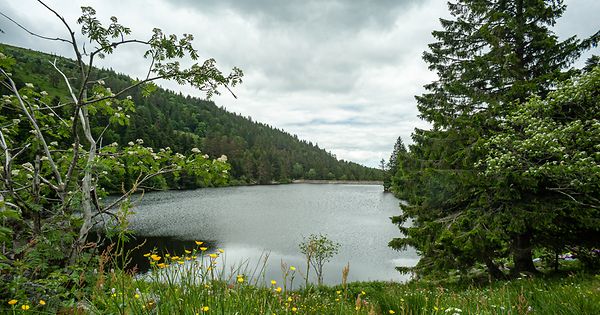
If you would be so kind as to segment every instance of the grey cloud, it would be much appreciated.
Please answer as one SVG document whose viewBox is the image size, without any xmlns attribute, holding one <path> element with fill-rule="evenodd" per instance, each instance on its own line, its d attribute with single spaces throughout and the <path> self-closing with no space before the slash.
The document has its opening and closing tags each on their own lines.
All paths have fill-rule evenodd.
<svg viewBox="0 0 600 315">
<path fill-rule="evenodd" d="M 333 0 L 329 1 L 305 0 L 288 1 L 276 0 L 259 0 L 247 1 L 225 0 L 218 1 L 206 0 L 169 0 L 172 4 L 185 6 L 203 13 L 217 14 L 222 10 L 232 10 L 255 19 L 265 27 L 301 27 L 306 29 L 319 31 L 324 36 L 332 32 L 349 32 L 367 27 L 384 28 L 393 23 L 399 10 L 405 9 L 411 5 L 425 1 L 413 0 L 370 0 L 356 1 Z"/>
</svg>

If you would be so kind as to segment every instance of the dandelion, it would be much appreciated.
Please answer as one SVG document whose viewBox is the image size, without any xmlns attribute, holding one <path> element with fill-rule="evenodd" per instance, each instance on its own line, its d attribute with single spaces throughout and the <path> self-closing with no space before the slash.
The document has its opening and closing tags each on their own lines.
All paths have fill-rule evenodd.
<svg viewBox="0 0 600 315">
<path fill-rule="evenodd" d="M 278 293 L 281 293 L 282 292 L 282 288 L 281 287 L 278 287 L 274 290 Z"/>
<path fill-rule="evenodd" d="M 201 311 L 205 312 L 209 311 L 209 307 L 207 306 L 202 306 L 201 309 Z"/>
<path fill-rule="evenodd" d="M 47 304 L 46 303 L 44 300 L 39 300 L 39 304 L 43 306 Z"/>
<path fill-rule="evenodd" d="M 25 311 L 30 309 L 30 306 L 27 304 L 25 304 L 21 306 L 21 309 Z"/>
<path fill-rule="evenodd" d="M 271 280 L 271 285 L 274 285 L 272 286 L 276 285 L 277 281 L 276 283 L 276 280 Z"/>
<path fill-rule="evenodd" d="M 237 282 L 239 283 L 243 283 L 244 282 L 244 278 L 242 276 L 238 276 L 237 278 Z"/>
<path fill-rule="evenodd" d="M 19 300 L 13 299 L 7 302 L 9 303 L 7 304 L 11 305 L 15 305 L 18 301 Z"/>
</svg>

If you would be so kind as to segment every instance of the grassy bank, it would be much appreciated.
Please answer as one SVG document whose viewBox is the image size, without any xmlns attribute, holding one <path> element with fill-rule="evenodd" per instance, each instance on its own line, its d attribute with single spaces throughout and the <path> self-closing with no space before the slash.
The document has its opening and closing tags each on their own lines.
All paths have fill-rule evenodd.
<svg viewBox="0 0 600 315">
<path fill-rule="evenodd" d="M 182 253 L 170 254 L 146 253 L 153 271 L 142 277 L 109 267 L 116 262 L 114 257 L 102 255 L 93 270 L 82 270 L 77 278 L 79 282 L 75 297 L 45 294 L 27 295 L 27 292 L 17 292 L 11 300 L 2 302 L 1 313 L 74 314 L 370 314 L 600 314 L 600 276 L 576 273 L 557 277 L 522 278 L 477 286 L 461 284 L 443 284 L 424 281 L 414 281 L 406 284 L 379 282 L 364 282 L 325 287 L 314 287 L 298 290 L 287 290 L 294 284 L 303 283 L 302 275 L 296 267 L 282 265 L 283 284 L 265 278 L 261 270 L 251 270 L 243 266 L 228 270 L 224 268 L 224 252 L 217 250 L 210 251 L 199 242 Z"/>
</svg>

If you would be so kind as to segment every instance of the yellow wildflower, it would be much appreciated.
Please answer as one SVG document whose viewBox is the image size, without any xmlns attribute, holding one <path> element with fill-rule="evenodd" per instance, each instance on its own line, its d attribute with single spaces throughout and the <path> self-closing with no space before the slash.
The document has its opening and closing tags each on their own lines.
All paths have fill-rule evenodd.
<svg viewBox="0 0 600 315">
<path fill-rule="evenodd" d="M 341 298 L 336 298 L 335 300 L 336 302 L 341 300 L 339 299 Z"/>
<path fill-rule="evenodd" d="M 135 299 L 139 299 L 140 297 L 140 296 L 137 292 L 134 296 Z"/>
<path fill-rule="evenodd" d="M 164 263 L 160 263 L 156 265 L 160 268 L 164 268 L 168 265 Z"/>
<path fill-rule="evenodd" d="M 149 257 L 151 254 L 152 253 L 147 253 L 142 256 L 146 257 Z"/>
<path fill-rule="evenodd" d="M 361 291 L 361 295 L 364 295 L 362 296 L 366 295 L 365 291 Z"/>
<path fill-rule="evenodd" d="M 296 312 L 297 310 L 297 308 L 296 307 L 292 307 L 291 311 L 292 309 L 292 312 Z"/>
<path fill-rule="evenodd" d="M 341 293 L 341 290 L 337 290 L 336 293 L 338 295 L 342 294 Z"/>
<path fill-rule="evenodd" d="M 276 285 L 277 281 L 276 283 L 276 280 L 271 280 L 271 285 Z"/>
<path fill-rule="evenodd" d="M 150 256 L 152 260 L 153 259 L 155 261 L 159 261 L 161 258 L 162 257 L 155 254 L 154 254 Z"/>
<path fill-rule="evenodd" d="M 46 305 L 46 302 L 43 300 L 39 300 L 39 304 L 43 306 L 44 305 Z"/>
<path fill-rule="evenodd" d="M 209 311 L 209 307 L 207 306 L 202 306 L 201 309 L 201 311 L 205 312 Z"/>
<path fill-rule="evenodd" d="M 437 311 L 440 309 L 436 306 L 434 306 L 434 310 Z"/>
<path fill-rule="evenodd" d="M 243 283 L 244 282 L 244 278 L 242 277 L 238 277 L 237 280 L 238 283 Z"/>
<path fill-rule="evenodd" d="M 219 249 L 217 250 L 221 253 L 224 253 L 224 250 L 223 249 Z"/>
<path fill-rule="evenodd" d="M 28 304 L 25 304 L 21 306 L 21 309 L 25 311 L 31 308 L 30 307 Z"/>
<path fill-rule="evenodd" d="M 183 251 L 187 254 L 191 254 L 191 251 L 187 250 L 185 250 Z"/>
<path fill-rule="evenodd" d="M 205 251 L 209 248 L 205 247 L 200 247 L 201 252 L 202 251 Z"/>
<path fill-rule="evenodd" d="M 274 290 L 279 293 L 282 291 L 282 288 L 280 287 L 278 287 Z"/>
<path fill-rule="evenodd" d="M 165 254 L 165 257 L 168 258 L 170 257 L 170 254 Z"/>
<path fill-rule="evenodd" d="M 290 297 L 288 297 L 287 301 L 290 302 L 292 301 L 292 298 Z"/>
<path fill-rule="evenodd" d="M 389 310 L 388 313 L 391 314 L 395 314 L 395 311 L 391 310 Z"/>
<path fill-rule="evenodd" d="M 199 246 L 203 244 L 205 242 L 199 241 L 195 241 L 195 244 Z"/>
<path fill-rule="evenodd" d="M 18 301 L 19 300 L 13 299 L 7 302 L 9 303 L 7 304 L 11 305 L 15 305 Z"/>
<path fill-rule="evenodd" d="M 180 259 L 180 257 L 178 256 L 173 256 L 171 259 L 176 261 Z"/>
<path fill-rule="evenodd" d="M 297 270 L 296 269 L 296 267 L 292 266 L 290 266 L 290 270 L 293 271 Z"/>
<path fill-rule="evenodd" d="M 178 264 L 183 265 L 184 265 L 184 262 L 182 261 L 177 261 Z"/>
<path fill-rule="evenodd" d="M 210 257 L 214 259 L 215 259 L 219 256 L 217 254 L 213 253 L 208 255 L 210 256 Z"/>
</svg>

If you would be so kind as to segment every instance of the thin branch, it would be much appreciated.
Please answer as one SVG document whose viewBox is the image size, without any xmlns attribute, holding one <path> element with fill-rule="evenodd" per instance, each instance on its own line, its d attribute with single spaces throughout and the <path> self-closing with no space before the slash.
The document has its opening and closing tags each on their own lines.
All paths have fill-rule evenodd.
<svg viewBox="0 0 600 315">
<path fill-rule="evenodd" d="M 66 21 L 58 12 L 51 8 L 42 1 L 38 0 L 39 3 L 41 4 L 54 14 L 54 15 L 58 17 L 69 32 L 71 37 L 71 41 L 68 41 L 72 46 L 76 55 L 78 64 L 83 75 L 84 71 L 84 67 L 81 54 L 79 51 L 75 37 L 75 33 L 71 28 L 69 24 Z"/>
<path fill-rule="evenodd" d="M 62 186 L 62 177 L 53 159 L 48 146 L 44 137 L 35 119 L 27 109 L 23 100 L 20 95 L 16 86 L 14 82 L 3 69 L 0 69 L 2 73 L 7 79 L 11 86 L 11 90 L 17 98 L 22 109 L 30 122 L 36 131 L 36 135 L 40 141 L 47 157 L 55 177 L 57 181 L 59 186 Z"/>
<path fill-rule="evenodd" d="M 31 31 L 8 16 L 1 12 L 0 13 L 0 14 L 23 30 L 31 35 L 42 39 L 54 41 L 60 41 L 64 42 L 71 43 L 70 41 L 59 37 L 53 38 L 41 35 L 38 34 Z"/>
<path fill-rule="evenodd" d="M 590 207 L 596 209 L 600 209 L 600 206 L 593 205 L 584 203 L 580 201 L 579 201 L 572 195 L 564 191 L 560 188 L 547 188 L 548 190 L 560 193 L 561 194 L 566 196 L 574 202 L 580 205 Z"/>
</svg>

